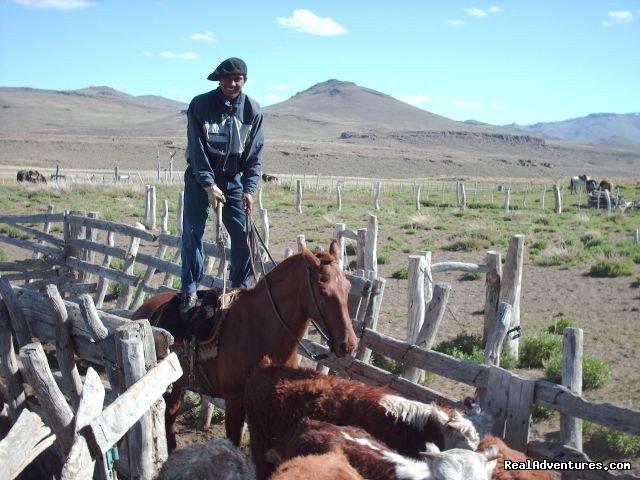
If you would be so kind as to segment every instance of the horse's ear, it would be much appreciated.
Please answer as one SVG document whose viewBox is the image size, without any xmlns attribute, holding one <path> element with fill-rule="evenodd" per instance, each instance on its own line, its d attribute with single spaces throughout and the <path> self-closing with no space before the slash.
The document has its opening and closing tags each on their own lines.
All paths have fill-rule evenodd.
<svg viewBox="0 0 640 480">
<path fill-rule="evenodd" d="M 333 239 L 331 243 L 329 248 L 329 252 L 336 260 L 339 258 L 340 250 L 340 246 L 337 240 Z"/>
</svg>

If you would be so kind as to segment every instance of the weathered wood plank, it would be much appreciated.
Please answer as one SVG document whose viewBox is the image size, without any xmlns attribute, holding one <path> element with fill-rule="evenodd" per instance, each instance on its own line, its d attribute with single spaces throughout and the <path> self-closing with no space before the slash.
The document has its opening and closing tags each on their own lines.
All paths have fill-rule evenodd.
<svg viewBox="0 0 640 480">
<path fill-rule="evenodd" d="M 4 235 L 0 235 L 0 241 L 23 249 L 37 252 L 55 257 L 62 257 L 62 250 L 52 247 L 21 239 L 11 237 Z"/>
<path fill-rule="evenodd" d="M 171 353 L 168 357 L 161 362 L 106 408 L 101 415 L 92 421 L 85 429 L 93 452 L 103 454 L 115 444 L 142 415 L 165 391 L 168 385 L 181 377 L 182 371 L 179 361 L 175 353 Z"/>
<path fill-rule="evenodd" d="M 128 274 L 128 273 L 96 265 L 82 261 L 75 257 L 66 257 L 66 265 L 73 268 L 90 272 L 110 280 L 114 280 L 127 285 L 136 286 L 139 282 L 139 278 L 134 275 Z"/>
<path fill-rule="evenodd" d="M 433 273 L 436 273 L 448 271 L 477 272 L 481 273 L 489 271 L 489 266 L 485 264 L 479 264 L 460 262 L 449 261 L 447 262 L 440 262 L 431 264 L 431 269 Z"/>
<path fill-rule="evenodd" d="M 154 234 L 137 228 L 137 227 L 100 219 L 96 219 L 81 215 L 75 214 L 69 214 L 66 221 L 70 224 L 93 228 L 101 230 L 112 231 L 127 236 L 132 236 L 146 241 L 153 242 L 157 241 L 158 236 Z"/>
<path fill-rule="evenodd" d="M 536 381 L 535 400 L 537 404 L 602 425 L 636 435 L 640 435 L 640 411 L 619 406 L 604 402 L 595 402 L 589 401 L 575 394 L 564 386 L 543 380 Z"/>
<path fill-rule="evenodd" d="M 29 324 L 25 317 L 21 306 L 14 290 L 12 286 L 6 278 L 2 277 L 0 280 L 0 294 L 1 294 L 8 312 L 9 313 L 10 323 L 15 333 L 18 346 L 21 347 L 31 342 L 33 335 Z"/>
<path fill-rule="evenodd" d="M 58 213 L 45 213 L 25 215 L 0 215 L 0 223 L 4 223 L 14 225 L 14 224 L 23 223 L 33 224 L 34 223 L 45 223 L 60 222 L 64 221 L 64 212 Z"/>
<path fill-rule="evenodd" d="M 56 337 L 56 355 L 62 374 L 66 392 L 70 397 L 73 407 L 78 406 L 82 389 L 82 382 L 75 363 L 75 359 L 71 335 L 71 324 L 69 320 L 66 308 L 61 297 L 57 289 L 54 285 L 47 285 L 45 292 L 45 300 L 54 318 Z"/>
<path fill-rule="evenodd" d="M 24 409 L 5 438 L 0 441 L 0 478 L 5 479 L 11 479 L 15 478 L 41 453 L 52 445 L 55 440 L 55 436 L 51 435 L 51 430 L 45 425 L 37 414 Z"/>
<path fill-rule="evenodd" d="M 25 393 L 22 386 L 22 375 L 20 371 L 14 349 L 13 337 L 11 331 L 9 313 L 6 307 L 4 300 L 0 300 L 0 370 L 5 380 L 6 392 L 6 400 L 8 404 L 10 417 L 15 423 L 25 406 Z"/>
<path fill-rule="evenodd" d="M 535 387 L 535 381 L 522 378 L 518 376 L 512 376 L 509 385 L 509 389 L 507 407 L 506 429 L 504 439 L 509 446 L 519 451 L 525 451 L 528 442 L 530 421 Z"/>
<path fill-rule="evenodd" d="M 37 342 L 23 346 L 20 350 L 20 357 L 22 361 L 25 377 L 33 389 L 41 405 L 49 424 L 53 430 L 64 452 L 67 453 L 71 447 L 73 436 L 73 413 L 56 383 L 47 363 L 47 359 L 41 344 Z"/>
</svg>

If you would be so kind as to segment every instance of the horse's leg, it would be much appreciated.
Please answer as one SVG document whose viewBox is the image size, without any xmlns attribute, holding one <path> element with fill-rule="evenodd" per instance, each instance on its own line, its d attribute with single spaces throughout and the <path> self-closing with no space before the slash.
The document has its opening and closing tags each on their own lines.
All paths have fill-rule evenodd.
<svg viewBox="0 0 640 480">
<path fill-rule="evenodd" d="M 245 411 L 243 401 L 243 393 L 225 396 L 225 426 L 227 438 L 236 446 L 240 446 L 241 441 L 244 428 L 245 418 Z"/>
<path fill-rule="evenodd" d="M 176 419 L 180 410 L 182 393 L 182 387 L 178 383 L 174 383 L 171 391 L 164 394 L 165 404 L 166 402 L 165 419 L 165 425 L 168 451 L 170 452 L 176 449 L 177 446 L 176 441 Z"/>
</svg>

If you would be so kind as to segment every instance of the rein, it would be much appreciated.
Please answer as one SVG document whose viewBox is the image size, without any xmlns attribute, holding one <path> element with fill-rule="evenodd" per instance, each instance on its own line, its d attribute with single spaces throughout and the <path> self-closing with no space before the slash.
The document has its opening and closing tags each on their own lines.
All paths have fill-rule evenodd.
<svg viewBox="0 0 640 480">
<path fill-rule="evenodd" d="M 292 339 L 295 339 L 298 345 L 312 360 L 317 361 L 328 358 L 328 354 L 315 354 L 308 350 L 292 331 L 288 324 L 284 320 L 274 300 L 269 283 L 269 279 L 265 275 L 264 280 L 265 287 L 272 307 L 276 315 L 282 326 Z M 307 283 L 310 289 L 312 300 L 316 309 L 320 315 L 320 319 L 321 319 L 326 329 L 326 322 L 317 304 L 311 283 L 309 269 L 307 269 Z M 331 343 L 328 336 L 318 325 L 312 317 L 311 322 L 317 330 L 318 332 L 331 348 Z"/>
</svg>

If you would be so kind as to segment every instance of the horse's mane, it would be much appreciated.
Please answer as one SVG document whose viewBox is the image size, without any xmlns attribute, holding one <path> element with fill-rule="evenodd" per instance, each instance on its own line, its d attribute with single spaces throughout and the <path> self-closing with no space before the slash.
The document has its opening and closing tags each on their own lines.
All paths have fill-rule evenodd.
<svg viewBox="0 0 640 480">
<path fill-rule="evenodd" d="M 434 404 L 425 404 L 394 395 L 385 395 L 380 399 L 380 403 L 385 409 L 385 413 L 403 422 L 419 429 L 423 429 L 430 420 L 435 420 L 437 424 L 444 425 L 450 420 L 449 414 L 442 408 Z"/>
</svg>

